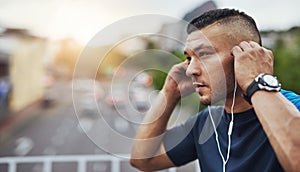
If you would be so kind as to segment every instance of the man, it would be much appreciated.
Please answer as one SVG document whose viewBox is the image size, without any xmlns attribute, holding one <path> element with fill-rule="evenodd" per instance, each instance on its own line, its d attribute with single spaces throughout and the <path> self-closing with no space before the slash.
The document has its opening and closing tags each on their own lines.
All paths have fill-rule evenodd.
<svg viewBox="0 0 300 172">
<path fill-rule="evenodd" d="M 138 131 L 132 149 L 131 164 L 142 171 L 153 171 L 183 165 L 198 158 L 201 171 L 300 171 L 300 115 L 299 111 L 300 105 L 300 99 L 298 95 L 288 91 L 280 91 L 280 85 L 273 75 L 273 57 L 272 52 L 262 47 L 260 35 L 253 19 L 245 13 L 229 9 L 219 9 L 207 12 L 192 21 L 188 27 L 188 36 L 185 49 L 186 61 L 174 66 L 170 71 L 163 87 L 156 101 L 151 107 Z M 198 92 L 201 104 L 212 105 L 221 101 L 225 102 L 223 107 L 209 107 L 180 126 L 167 130 L 167 124 L 173 110 L 180 99 L 194 91 Z"/>
</svg>

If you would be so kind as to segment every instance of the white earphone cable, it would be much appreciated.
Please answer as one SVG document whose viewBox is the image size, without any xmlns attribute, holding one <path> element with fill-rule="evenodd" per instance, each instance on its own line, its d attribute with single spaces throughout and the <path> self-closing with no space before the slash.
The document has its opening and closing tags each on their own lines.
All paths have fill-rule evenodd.
<svg viewBox="0 0 300 172">
<path fill-rule="evenodd" d="M 229 124 L 228 133 L 228 146 L 226 160 L 225 159 L 221 151 L 220 145 L 218 137 L 218 135 L 214 121 L 212 117 L 210 106 L 208 106 L 209 115 L 214 129 L 215 134 L 215 138 L 217 145 L 219 153 L 222 159 L 223 165 L 223 172 L 226 172 L 226 165 L 229 159 L 231 146 L 231 136 L 233 128 L 233 120 L 234 118 L 233 113 L 235 102 L 236 93 L 237 89 L 237 83 L 235 79 L 235 83 L 233 97 L 231 108 L 231 120 Z"/>
</svg>

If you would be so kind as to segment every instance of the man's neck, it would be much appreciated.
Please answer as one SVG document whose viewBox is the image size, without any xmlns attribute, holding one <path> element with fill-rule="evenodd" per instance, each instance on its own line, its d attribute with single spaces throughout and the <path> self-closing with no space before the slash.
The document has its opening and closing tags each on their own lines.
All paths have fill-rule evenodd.
<svg viewBox="0 0 300 172">
<path fill-rule="evenodd" d="M 236 93 L 235 101 L 234 102 L 233 113 L 237 113 L 246 111 L 252 108 L 252 107 L 242 96 L 242 92 L 239 88 Z M 231 111 L 233 100 L 233 93 L 230 97 L 230 94 L 226 100 L 225 105 L 225 110 L 227 113 L 231 113 Z"/>
</svg>

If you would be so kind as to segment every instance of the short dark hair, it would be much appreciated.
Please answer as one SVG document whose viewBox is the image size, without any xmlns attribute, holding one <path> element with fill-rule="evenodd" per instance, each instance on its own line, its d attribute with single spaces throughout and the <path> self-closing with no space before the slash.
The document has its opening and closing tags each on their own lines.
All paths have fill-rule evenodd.
<svg viewBox="0 0 300 172">
<path fill-rule="evenodd" d="M 194 19 L 188 24 L 187 29 L 187 33 L 189 34 L 197 30 L 203 29 L 203 28 L 216 22 L 220 22 L 221 24 L 233 22 L 233 23 L 238 20 L 242 20 L 245 24 L 247 28 L 248 29 L 257 36 L 259 40 L 258 41 L 260 45 L 261 43 L 261 37 L 257 27 L 256 23 L 253 18 L 243 12 L 233 9 L 223 8 L 225 9 L 219 9 L 211 10 L 206 12 Z"/>
</svg>

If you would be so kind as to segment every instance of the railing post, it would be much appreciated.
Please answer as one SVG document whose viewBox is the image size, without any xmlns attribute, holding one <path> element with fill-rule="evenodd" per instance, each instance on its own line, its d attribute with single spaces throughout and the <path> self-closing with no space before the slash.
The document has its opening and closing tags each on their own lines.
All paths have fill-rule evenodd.
<svg viewBox="0 0 300 172">
<path fill-rule="evenodd" d="M 47 158 L 48 159 L 44 159 L 46 160 L 42 163 L 44 163 L 43 166 L 43 172 L 51 172 L 52 170 L 52 164 L 51 160 Z"/>
<path fill-rule="evenodd" d="M 82 158 L 81 157 L 78 161 L 78 172 L 85 172 L 86 170 L 86 160 Z"/>
<path fill-rule="evenodd" d="M 201 169 L 199 164 L 199 160 L 198 160 L 196 161 L 195 162 L 195 172 L 201 172 Z"/>
<path fill-rule="evenodd" d="M 16 172 L 17 170 L 16 166 L 16 162 L 14 161 L 10 161 L 9 163 L 9 167 L 8 172 Z"/>
<path fill-rule="evenodd" d="M 170 168 L 169 167 L 168 172 L 176 172 L 176 168 Z"/>
<path fill-rule="evenodd" d="M 112 162 L 111 167 L 111 171 L 114 172 L 120 172 L 120 160 L 119 159 L 114 157 L 113 159 L 112 157 L 111 164 Z"/>
</svg>

